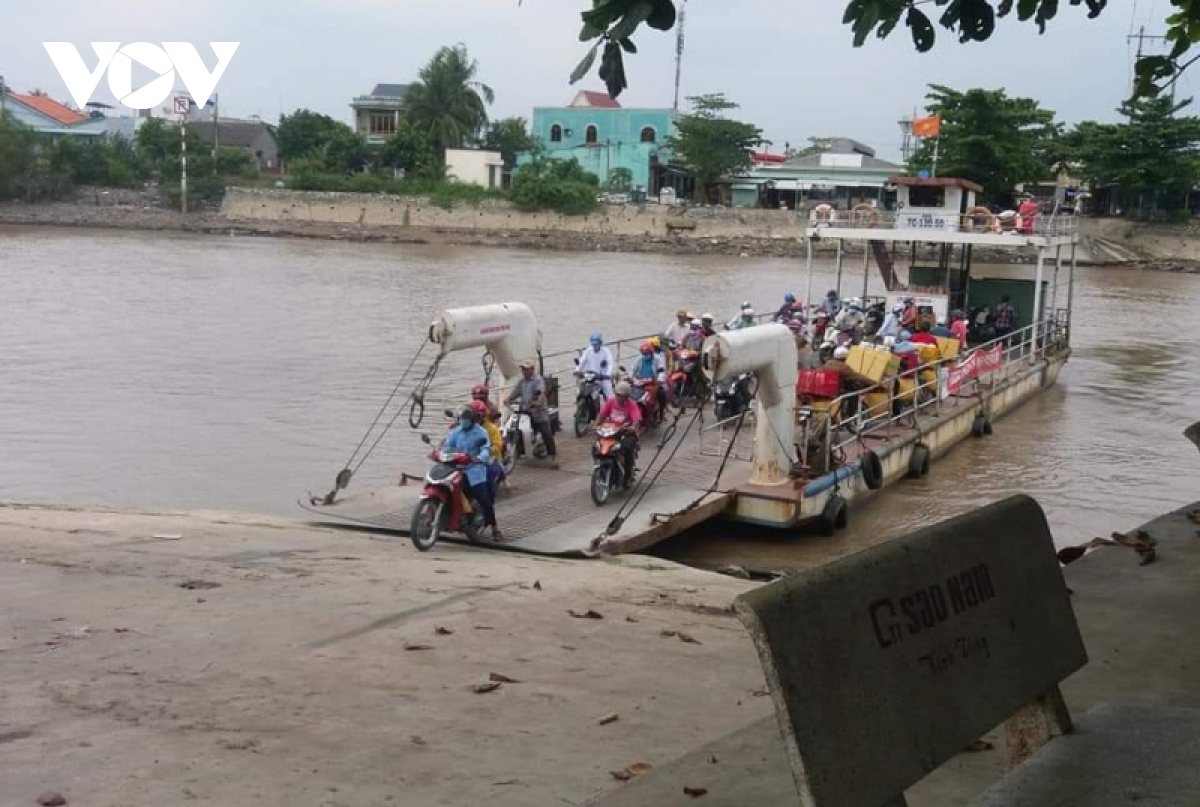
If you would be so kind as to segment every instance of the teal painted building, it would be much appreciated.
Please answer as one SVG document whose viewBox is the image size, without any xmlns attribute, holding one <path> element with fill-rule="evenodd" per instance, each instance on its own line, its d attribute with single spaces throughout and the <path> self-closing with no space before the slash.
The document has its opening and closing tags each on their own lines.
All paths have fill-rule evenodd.
<svg viewBox="0 0 1200 807">
<path fill-rule="evenodd" d="M 624 109 L 616 101 L 603 93 L 583 91 L 566 107 L 538 107 L 534 109 L 531 132 L 541 145 L 544 156 L 556 159 L 577 159 L 584 169 L 596 175 L 603 185 L 612 169 L 623 167 L 631 172 L 633 186 L 656 194 L 663 186 L 672 186 L 673 171 L 669 167 L 669 153 L 664 144 L 674 132 L 674 112 L 669 109 Z M 531 154 L 518 157 L 518 166 L 530 160 Z"/>
</svg>

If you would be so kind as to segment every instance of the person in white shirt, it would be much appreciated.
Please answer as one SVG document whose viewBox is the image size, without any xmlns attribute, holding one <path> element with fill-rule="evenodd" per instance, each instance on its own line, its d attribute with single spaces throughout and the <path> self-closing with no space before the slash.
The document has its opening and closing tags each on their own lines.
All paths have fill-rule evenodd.
<svg viewBox="0 0 1200 807">
<path fill-rule="evenodd" d="M 690 327 L 691 314 L 685 309 L 680 309 L 676 314 L 677 320 L 673 323 L 663 332 L 663 336 L 668 346 L 678 346 L 688 334 Z"/>
<path fill-rule="evenodd" d="M 603 343 L 602 335 L 597 332 L 591 334 L 589 347 L 583 350 L 579 359 L 577 369 L 578 373 L 592 372 L 596 374 L 605 398 L 610 398 L 613 394 L 612 374 L 615 368 L 614 360 L 610 351 Z"/>
</svg>

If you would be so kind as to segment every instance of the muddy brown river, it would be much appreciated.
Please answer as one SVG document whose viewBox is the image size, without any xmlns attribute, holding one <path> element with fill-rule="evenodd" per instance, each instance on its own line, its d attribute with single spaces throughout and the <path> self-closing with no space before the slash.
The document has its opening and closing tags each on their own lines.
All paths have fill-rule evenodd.
<svg viewBox="0 0 1200 807">
<path fill-rule="evenodd" d="M 0 500 L 173 509 L 216 509 L 298 514 L 293 503 L 307 490 L 326 489 L 423 338 L 428 322 L 441 307 L 513 300 L 529 302 L 539 319 L 547 350 L 583 346 L 591 329 L 626 336 L 667 325 L 679 304 L 729 317 L 745 297 L 764 310 L 777 306 L 784 291 L 804 292 L 804 271 L 797 262 L 747 258 L 536 252 L 28 228 L 0 228 Z M 1042 501 L 1060 544 L 1130 526 L 1198 497 L 1197 452 L 1180 434 L 1199 415 L 1200 357 L 1193 328 L 1200 299 L 1200 276 L 1124 269 L 1080 269 L 1075 296 L 1074 354 L 1057 386 L 998 423 L 994 439 L 962 443 L 921 481 L 905 481 L 855 512 L 835 551 L 865 544 L 1012 493 L 1027 492 Z M 834 548 L 828 540 L 713 524 L 674 540 L 659 552 L 700 566 L 740 563 L 769 568 L 799 565 Z M 424 470 L 411 432 L 399 425 L 365 466 L 355 485 L 385 480 L 398 469 Z M 827 289 L 832 275 L 825 269 L 813 291 Z M 471 378 L 478 360 L 453 369 Z"/>
</svg>

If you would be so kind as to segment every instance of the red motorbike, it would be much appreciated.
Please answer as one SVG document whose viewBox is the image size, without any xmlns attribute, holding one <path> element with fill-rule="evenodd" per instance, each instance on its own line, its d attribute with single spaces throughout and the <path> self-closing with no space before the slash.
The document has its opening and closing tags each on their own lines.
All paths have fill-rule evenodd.
<svg viewBox="0 0 1200 807">
<path fill-rule="evenodd" d="M 707 382 L 703 374 L 700 370 L 700 351 L 681 347 L 676 356 L 674 368 L 669 378 L 673 401 L 676 406 L 682 406 L 686 400 L 703 401 L 707 396 Z"/>
<path fill-rule="evenodd" d="M 435 546 L 443 532 L 459 532 L 472 541 L 478 541 L 485 529 L 484 516 L 472 503 L 466 491 L 466 470 L 474 461 L 466 453 L 435 448 L 428 457 L 435 463 L 425 476 L 423 492 L 410 524 L 410 536 L 418 551 L 428 551 Z"/>
<path fill-rule="evenodd" d="M 646 429 L 652 429 L 657 427 L 661 424 L 663 417 L 663 408 L 660 404 L 660 385 L 656 380 L 648 379 L 636 379 L 632 381 L 633 391 L 632 397 L 641 409 L 642 421 Z"/>
</svg>

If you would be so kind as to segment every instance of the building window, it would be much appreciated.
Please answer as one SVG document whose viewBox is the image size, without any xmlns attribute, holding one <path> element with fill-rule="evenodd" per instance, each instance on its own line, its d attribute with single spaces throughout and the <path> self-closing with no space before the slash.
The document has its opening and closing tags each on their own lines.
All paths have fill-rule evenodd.
<svg viewBox="0 0 1200 807">
<path fill-rule="evenodd" d="M 563 137 L 563 128 L 558 124 L 553 124 L 550 130 L 550 141 L 556 143 L 561 142 Z"/>
<path fill-rule="evenodd" d="M 393 134 L 396 130 L 395 114 L 391 113 L 372 113 L 369 117 L 369 134 Z"/>
<path fill-rule="evenodd" d="M 598 128 L 594 125 L 588 125 L 585 131 L 585 143 L 589 145 L 594 145 L 598 143 Z"/>
<path fill-rule="evenodd" d="M 941 186 L 909 186 L 909 207 L 922 208 L 942 208 L 945 204 L 945 188 Z"/>
<path fill-rule="evenodd" d="M 653 127 L 646 126 L 642 129 L 640 135 L 640 141 L 643 143 L 656 143 L 656 133 Z"/>
</svg>

